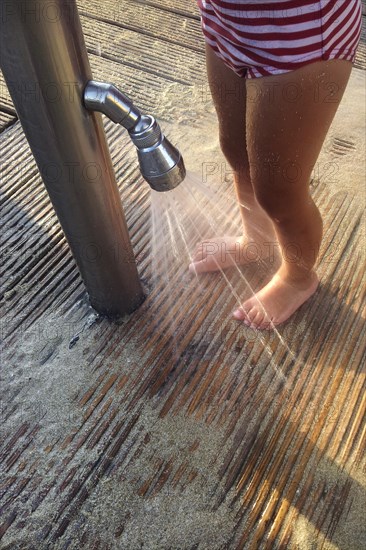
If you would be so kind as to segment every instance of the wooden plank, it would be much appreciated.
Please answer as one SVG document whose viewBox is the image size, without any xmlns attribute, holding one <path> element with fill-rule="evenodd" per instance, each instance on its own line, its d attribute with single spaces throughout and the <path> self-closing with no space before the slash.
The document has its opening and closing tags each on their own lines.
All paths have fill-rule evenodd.
<svg viewBox="0 0 366 550">
<path fill-rule="evenodd" d="M 154 7 L 130 0 L 124 0 L 122 3 L 114 0 L 107 0 L 101 4 L 98 0 L 79 0 L 78 5 L 80 13 L 86 16 L 92 17 L 100 21 L 104 21 L 114 25 L 139 32 L 144 35 L 156 38 L 174 44 L 186 47 L 198 52 L 204 52 L 204 45 L 199 21 L 194 19 L 168 12 L 164 10 L 158 10 Z"/>
<path fill-rule="evenodd" d="M 1 132 L 5 129 L 13 124 L 17 119 L 17 117 L 11 114 L 4 112 L 0 110 L 0 132 Z"/>
<path fill-rule="evenodd" d="M 171 81 L 184 84 L 203 83 L 206 77 L 204 55 L 185 47 L 157 39 L 151 36 L 143 35 L 138 32 L 108 24 L 102 21 L 98 21 L 81 16 L 84 34 L 88 51 L 126 66 L 157 76 L 163 77 Z M 122 67 L 122 76 L 124 70 Z"/>
<path fill-rule="evenodd" d="M 0 132 L 4 131 L 7 128 L 13 124 L 17 120 L 17 116 L 3 76 L 3 75 L 0 69 Z"/>
<path fill-rule="evenodd" d="M 3 74 L 0 69 L 0 110 L 4 107 L 5 111 L 11 114 L 16 115 L 16 113 L 6 84 L 4 79 Z"/>
<path fill-rule="evenodd" d="M 366 68 L 366 45 L 364 44 L 360 44 L 358 49 L 356 53 L 356 57 L 355 59 L 354 66 L 357 68 L 365 70 Z"/>
<path fill-rule="evenodd" d="M 174 0 L 174 3 L 170 0 L 135 0 L 143 5 L 147 5 L 158 8 L 167 10 L 169 12 L 181 14 L 198 19 L 199 17 L 199 12 L 196 0 Z"/>
</svg>

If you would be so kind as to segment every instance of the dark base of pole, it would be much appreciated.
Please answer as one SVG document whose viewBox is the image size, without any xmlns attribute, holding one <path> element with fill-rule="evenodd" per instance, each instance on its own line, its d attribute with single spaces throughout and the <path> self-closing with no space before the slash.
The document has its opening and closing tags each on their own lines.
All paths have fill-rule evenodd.
<svg viewBox="0 0 366 550">
<path fill-rule="evenodd" d="M 134 296 L 130 296 L 127 304 L 125 301 L 125 306 L 122 312 L 120 307 L 116 307 L 110 306 L 106 307 L 105 303 L 99 303 L 95 301 L 88 295 L 90 304 L 97 313 L 113 321 L 119 322 L 117 321 L 124 319 L 126 315 L 132 314 L 134 312 L 142 305 L 146 298 L 146 294 L 142 292 Z"/>
</svg>

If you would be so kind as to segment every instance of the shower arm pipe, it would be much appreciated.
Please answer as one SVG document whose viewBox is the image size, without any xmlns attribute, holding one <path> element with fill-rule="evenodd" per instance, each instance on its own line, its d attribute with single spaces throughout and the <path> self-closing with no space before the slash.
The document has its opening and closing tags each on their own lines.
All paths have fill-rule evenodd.
<svg viewBox="0 0 366 550">
<path fill-rule="evenodd" d="M 121 125 L 128 130 L 129 135 L 136 148 L 141 173 L 153 190 L 160 192 L 170 191 L 179 185 L 185 179 L 186 171 L 183 160 L 179 150 L 173 146 L 163 133 L 157 121 L 150 115 L 142 114 L 128 97 L 111 83 L 91 81 L 86 84 L 84 92 L 84 104 L 87 109 L 93 111 L 98 111 L 109 117 L 112 121 Z"/>
<path fill-rule="evenodd" d="M 84 91 L 84 103 L 87 109 L 94 111 L 98 111 L 106 115 L 112 121 L 121 125 L 128 130 L 133 129 L 141 119 L 141 112 L 134 105 L 131 99 L 112 84 L 103 82 L 89 81 Z"/>
<path fill-rule="evenodd" d="M 86 86 L 93 79 L 75 0 L 53 0 L 51 11 L 48 0 L 0 0 L 1 15 L 0 26 L 0 65 L 16 110 L 46 188 L 87 290 L 91 305 L 100 313 L 114 318 L 133 311 L 140 305 L 144 298 L 106 139 L 101 115 L 85 108 L 83 97 Z"/>
</svg>

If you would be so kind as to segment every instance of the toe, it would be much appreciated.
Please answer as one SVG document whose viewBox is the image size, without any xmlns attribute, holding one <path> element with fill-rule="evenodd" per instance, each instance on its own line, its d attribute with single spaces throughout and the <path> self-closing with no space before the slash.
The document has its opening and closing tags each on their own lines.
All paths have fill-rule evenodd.
<svg viewBox="0 0 366 550">
<path fill-rule="evenodd" d="M 252 300 L 253 299 L 249 299 L 241 306 L 233 312 L 233 316 L 237 319 L 243 321 L 245 320 L 249 322 L 245 324 L 250 324 L 251 320 L 250 321 L 249 315 L 252 310 L 255 306 L 255 305 Z"/>
<path fill-rule="evenodd" d="M 245 314 L 242 308 L 240 307 L 234 311 L 233 312 L 233 317 L 239 321 L 243 321 L 245 318 Z"/>
<path fill-rule="evenodd" d="M 241 306 L 240 308 L 236 309 L 233 313 L 233 317 L 238 320 L 246 322 L 246 314 Z"/>
<path fill-rule="evenodd" d="M 190 272 L 191 273 L 195 275 L 196 275 L 202 271 L 202 265 L 201 267 L 202 262 L 198 261 L 194 261 L 189 264 L 188 268 Z"/>
<path fill-rule="evenodd" d="M 217 262 L 209 260 L 205 258 L 199 261 L 193 261 L 189 266 L 189 271 L 194 274 L 198 274 L 200 273 L 217 271 L 219 269 L 217 265 Z"/>
<path fill-rule="evenodd" d="M 258 329 L 265 330 L 269 330 L 274 328 L 276 324 L 274 316 L 269 314 L 269 312 L 263 312 L 262 318 L 258 321 L 257 319 Z"/>
<path fill-rule="evenodd" d="M 253 312 L 253 313 L 251 316 L 251 322 L 250 326 L 255 329 L 259 328 L 263 318 L 263 313 L 260 311 L 255 312 L 257 313 Z"/>
<path fill-rule="evenodd" d="M 193 260 L 195 261 L 199 261 L 203 259 L 205 257 L 202 245 L 197 247 L 193 255 Z"/>
</svg>

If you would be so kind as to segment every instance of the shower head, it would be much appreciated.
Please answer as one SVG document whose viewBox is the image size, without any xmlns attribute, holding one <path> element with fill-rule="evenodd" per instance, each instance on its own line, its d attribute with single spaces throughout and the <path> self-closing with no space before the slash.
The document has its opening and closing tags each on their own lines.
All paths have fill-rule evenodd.
<svg viewBox="0 0 366 550">
<path fill-rule="evenodd" d="M 141 173 L 145 179 L 155 191 L 165 191 L 170 190 L 176 187 L 183 181 L 186 174 L 183 159 L 180 153 L 169 141 L 163 134 L 157 121 L 151 115 L 142 115 L 139 121 L 129 132 L 131 138 L 136 147 Z"/>
<path fill-rule="evenodd" d="M 88 109 L 102 112 L 112 120 L 122 125 L 127 129 L 132 140 L 136 147 L 141 173 L 145 180 L 150 184 L 151 188 L 159 192 L 174 189 L 184 180 L 186 172 L 182 156 L 163 134 L 157 121 L 151 115 L 142 115 L 138 109 L 133 105 L 132 101 L 112 84 L 89 81 L 84 92 L 84 103 Z"/>
</svg>

